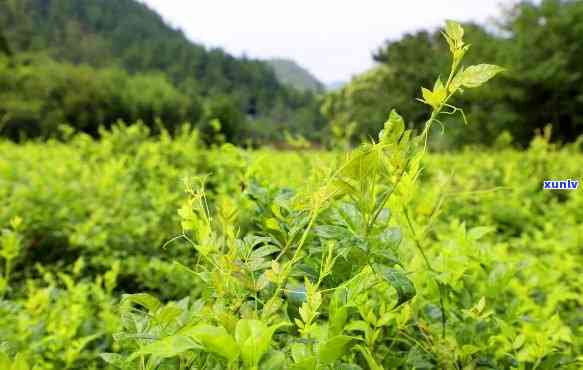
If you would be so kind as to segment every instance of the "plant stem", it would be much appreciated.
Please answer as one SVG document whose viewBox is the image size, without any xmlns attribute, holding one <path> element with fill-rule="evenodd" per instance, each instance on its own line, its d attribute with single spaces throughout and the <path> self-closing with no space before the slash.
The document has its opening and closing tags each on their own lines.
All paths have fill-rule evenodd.
<svg viewBox="0 0 583 370">
<path fill-rule="evenodd" d="M 421 243 L 418 238 L 408 213 L 407 209 L 403 205 L 403 211 L 409 227 L 413 236 L 414 241 L 417 248 L 420 252 L 429 271 L 433 273 L 436 272 L 431 265 Z M 442 331 L 442 338 L 445 338 L 446 332 L 446 324 L 447 320 L 443 296 L 442 286 L 438 280 L 434 276 L 433 279 L 436 284 L 438 288 L 439 296 L 439 300 L 441 313 Z"/>
</svg>

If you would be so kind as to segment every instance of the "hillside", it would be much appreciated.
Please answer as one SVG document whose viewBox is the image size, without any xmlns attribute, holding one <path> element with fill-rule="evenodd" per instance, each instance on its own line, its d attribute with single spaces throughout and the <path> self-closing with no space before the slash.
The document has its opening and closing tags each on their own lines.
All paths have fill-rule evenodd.
<svg viewBox="0 0 583 370">
<path fill-rule="evenodd" d="M 42 53 L 58 61 L 76 64 L 86 64 L 98 68 L 117 66 L 130 73 L 161 73 L 184 94 L 197 97 L 228 96 L 246 117 L 266 119 L 291 124 L 294 120 L 296 112 L 307 106 L 314 106 L 312 97 L 297 92 L 280 83 L 269 65 L 262 61 L 235 57 L 219 49 L 210 49 L 188 40 L 182 32 L 169 26 L 157 13 L 143 4 L 133 0 L 7 0 L 0 2 L 0 28 L 11 51 L 18 53 L 29 52 Z M 316 109 L 311 108 L 311 119 L 318 114 Z"/>
<path fill-rule="evenodd" d="M 323 84 L 312 74 L 307 70 L 292 60 L 287 59 L 275 58 L 267 61 L 268 63 L 273 69 L 278 80 L 284 84 L 295 88 L 301 91 L 308 91 L 321 92 L 324 88 Z"/>
</svg>

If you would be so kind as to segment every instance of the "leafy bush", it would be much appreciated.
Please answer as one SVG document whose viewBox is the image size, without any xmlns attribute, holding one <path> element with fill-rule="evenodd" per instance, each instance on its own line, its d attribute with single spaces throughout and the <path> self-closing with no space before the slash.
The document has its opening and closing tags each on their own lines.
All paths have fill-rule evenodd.
<svg viewBox="0 0 583 370">
<path fill-rule="evenodd" d="M 432 90 L 422 89 L 423 101 L 433 109 L 423 132 L 418 136 L 407 130 L 401 117 L 393 110 L 377 142 L 365 145 L 349 154 L 327 173 L 320 174 L 320 185 L 299 194 L 251 182 L 247 192 L 257 207 L 253 218 L 258 230 L 241 235 L 236 225 L 237 207 L 229 198 L 220 198 L 212 208 L 206 197 L 203 178 L 186 184 L 190 196 L 180 210 L 183 232 L 177 239 L 185 239 L 197 255 L 194 267 L 182 265 L 196 283 L 196 294 L 179 302 L 161 303 L 157 298 L 143 293 L 124 296 L 122 300 L 123 331 L 117 337 L 125 353 L 103 355 L 106 361 L 121 368 L 215 368 L 280 369 L 369 368 L 374 369 L 408 367 L 468 368 L 488 364 L 494 367 L 511 367 L 514 361 L 533 362 L 537 367 L 559 342 L 570 336 L 557 317 L 548 324 L 548 333 L 558 330 L 561 334 L 543 338 L 517 359 L 505 357 L 517 340 L 504 347 L 504 329 L 486 306 L 486 290 L 503 290 L 510 276 L 504 264 L 486 287 L 474 287 L 475 282 L 490 276 L 481 264 L 492 265 L 496 260 L 475 250 L 480 239 L 494 230 L 487 228 L 473 228 L 467 232 L 464 224 L 455 228 L 455 244 L 446 245 L 440 257 L 428 255 L 419 227 L 415 223 L 410 209 L 430 127 L 442 115 L 460 111 L 448 101 L 460 89 L 478 87 L 501 71 L 500 67 L 485 64 L 463 68 L 460 62 L 469 48 L 463 42 L 463 28 L 450 21 L 444 34 L 453 56 L 451 72 L 445 84 L 439 78 Z M 409 230 L 415 250 L 400 248 L 404 227 Z"/>
</svg>

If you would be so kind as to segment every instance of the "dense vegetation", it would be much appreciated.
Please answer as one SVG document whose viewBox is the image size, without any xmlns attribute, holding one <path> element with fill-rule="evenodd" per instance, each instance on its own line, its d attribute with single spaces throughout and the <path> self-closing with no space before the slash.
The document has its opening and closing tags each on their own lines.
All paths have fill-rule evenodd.
<svg viewBox="0 0 583 370">
<path fill-rule="evenodd" d="M 140 119 L 156 133 L 162 125 L 172 132 L 186 121 L 198 127 L 207 142 L 226 141 L 244 145 L 283 142 L 287 137 L 300 135 L 312 142 L 330 144 L 329 138 L 354 144 L 374 136 L 381 129 L 390 106 L 399 106 L 410 127 L 420 128 L 428 117 L 415 101 L 418 85 L 427 85 L 448 64 L 446 46 L 440 40 L 440 32 L 423 30 L 386 42 L 372 55 L 377 65 L 339 90 L 324 95 L 320 83 L 294 64 L 280 60 L 268 62 L 234 57 L 219 49 L 209 49 L 188 40 L 180 30 L 172 29 L 152 10 L 134 0 L 79 1 L 71 0 L 5 0 L 0 3 L 0 134 L 11 138 L 60 136 L 59 125 L 65 123 L 95 136 L 101 125 L 108 127 L 118 119 L 131 123 Z M 488 60 L 512 70 L 479 93 L 469 91 L 460 97 L 470 127 L 458 115 L 442 120 L 448 127 L 448 135 L 433 135 L 430 145 L 435 149 L 455 149 L 467 145 L 493 146 L 498 139 L 510 140 L 519 147 L 526 147 L 537 131 L 551 123 L 554 142 L 571 142 L 583 132 L 583 93 L 582 46 L 583 2 L 574 0 L 544 0 L 539 2 L 523 1 L 506 8 L 502 19 L 487 25 L 469 24 L 465 26 L 467 42 L 474 46 L 467 61 Z M 136 87 L 144 96 L 134 96 Z"/>
<path fill-rule="evenodd" d="M 583 2 L 574 0 L 544 0 L 536 2 L 523 1 L 506 10 L 504 18 L 499 19 L 494 26 L 487 27 L 474 24 L 466 25 L 466 37 L 473 50 L 468 57 L 468 64 L 485 59 L 504 66 L 512 72 L 504 75 L 479 92 L 468 91 L 460 98 L 471 126 L 467 127 L 458 115 L 444 121 L 448 129 L 448 135 L 435 137 L 434 147 L 453 148 L 471 144 L 492 145 L 505 130 L 517 145 L 524 147 L 529 143 L 537 131 L 549 124 L 553 127 L 553 141 L 570 142 L 583 132 L 583 104 L 583 66 L 580 62 L 583 51 L 583 45 L 580 41 L 583 36 Z M 447 66 L 447 46 L 441 42 L 441 33 L 437 30 L 418 32 L 406 35 L 402 39 L 389 41 L 373 55 L 379 66 L 356 78 L 341 90 L 329 95 L 322 108 L 335 130 L 350 133 L 354 124 L 358 127 L 354 136 L 358 139 L 374 135 L 382 125 L 391 106 L 399 106 L 411 127 L 421 127 L 428 116 L 414 100 L 418 95 L 418 85 L 430 85 L 434 77 Z"/>
<path fill-rule="evenodd" d="M 0 144 L 0 222 L 3 226 L 1 260 L 3 277 L 7 277 L 0 306 L 0 342 L 11 359 L 17 353 L 38 368 L 102 368 L 101 353 L 121 351 L 112 338 L 122 329 L 117 305 L 121 293 L 149 292 L 164 302 L 192 295 L 189 305 L 195 303 L 201 283 L 172 261 L 191 267 L 196 258 L 180 240 L 161 248 L 172 236 L 180 233 L 180 217 L 176 211 L 188 195 L 183 193 L 183 176 L 210 173 L 206 189 L 210 204 L 217 206 L 221 193 L 237 205 L 241 233 L 264 231 L 270 223 L 265 206 L 250 199 L 252 176 L 267 192 L 275 210 L 286 199 L 283 187 L 299 192 L 317 181 L 319 170 L 335 162 L 335 154 L 321 153 L 243 152 L 230 147 L 208 151 L 201 146 L 195 133 L 186 131 L 174 140 L 165 135 L 153 138 L 142 127 L 117 128 L 99 142 L 85 135 L 76 135 L 67 142 L 15 144 L 5 141 Z M 583 251 L 581 247 L 583 198 L 580 191 L 566 193 L 542 192 L 540 179 L 581 176 L 582 147 L 570 146 L 559 150 L 544 137 L 537 137 L 525 153 L 503 148 L 500 152 L 468 152 L 427 156 L 418 189 L 410 197 L 410 217 L 436 273 L 452 288 L 445 303 L 448 314 L 446 338 L 426 337 L 428 330 L 440 330 L 441 313 L 436 291 L 423 268 L 410 228 L 400 228 L 402 261 L 416 287 L 417 297 L 383 319 L 369 335 L 377 335 L 376 343 L 416 334 L 401 346 L 398 341 L 383 361 L 384 366 L 398 360 L 402 368 L 445 368 L 436 362 L 448 358 L 473 362 L 477 368 L 531 368 L 539 361 L 537 369 L 576 368 L 577 364 L 566 365 L 583 352 L 581 325 Z M 490 364 L 485 352 L 494 353 L 509 362 Z M 404 220 L 397 208 L 389 221 L 393 227 Z M 10 257 L 11 274 L 4 270 Z"/>
<path fill-rule="evenodd" d="M 60 139 L 43 142 L 0 142 L 0 349 L 0 369 L 112 368 L 169 369 L 533 369 L 579 368 L 583 362 L 583 268 L 583 198 L 580 192 L 542 191 L 542 180 L 558 178 L 581 178 L 582 140 L 560 148 L 550 142 L 550 128 L 530 142 L 528 150 L 519 153 L 499 139 L 498 152 L 470 150 L 456 154 L 426 155 L 431 127 L 455 111 L 461 88 L 470 90 L 483 84 L 502 70 L 494 65 L 464 65 L 460 62 L 468 51 L 462 27 L 449 21 L 444 34 L 452 56 L 450 78 L 433 81 L 421 90 L 422 101 L 431 113 L 420 134 L 406 128 L 404 119 L 393 109 L 377 139 L 348 153 L 247 151 L 229 145 L 205 147 L 199 132 L 188 125 L 174 128 L 172 136 L 162 125 L 154 131 L 143 125 L 116 125 L 100 132 L 101 140 L 63 128 Z"/>
<path fill-rule="evenodd" d="M 133 120 L 136 115 L 150 126 L 156 127 L 155 118 L 163 120 L 164 124 L 176 127 L 185 122 L 207 126 L 212 119 L 221 119 L 227 140 L 243 143 L 243 139 L 266 140 L 282 140 L 282 126 L 290 131 L 311 133 L 312 140 L 323 124 L 318 105 L 312 93 L 298 91 L 279 83 L 272 68 L 265 62 L 243 58 L 236 58 L 218 49 L 209 49 L 191 42 L 178 30 L 173 29 L 164 23 L 160 16 L 139 2 L 132 0 L 92 0 L 79 2 L 75 0 L 5 0 L 0 2 L 0 31 L 3 49 L 13 55 L 27 54 L 10 62 L 3 62 L 0 71 L 0 80 L 4 80 L 1 93 L 9 96 L 7 100 L 0 98 L 0 116 L 4 117 L 4 125 L 11 127 L 3 134 L 12 134 L 17 131 L 28 136 L 55 134 L 55 123 L 67 123 L 86 132 L 95 133 L 101 124 L 111 124 L 116 118 Z M 133 84 L 121 71 L 142 81 L 150 79 L 142 101 L 119 99 L 125 84 Z M 171 118 L 163 112 L 143 112 L 141 103 L 153 104 L 159 96 L 176 109 Z M 47 69 L 52 69 L 70 84 L 65 91 L 52 84 L 61 82 L 45 79 Z M 89 105 L 85 116 L 79 117 L 76 108 Z M 107 116 L 90 114 L 92 109 L 107 110 Z M 42 104 L 51 108 L 39 107 L 38 94 L 44 94 Z M 19 74 L 22 81 L 12 81 L 13 74 Z M 116 78 L 101 79 L 101 76 L 117 74 Z M 46 119 L 42 113 L 46 108 L 51 112 Z M 94 97 L 96 85 L 100 88 L 99 96 Z M 68 102 L 76 99 L 74 110 Z M 70 64 L 85 65 L 79 68 L 72 68 Z M 35 86 L 21 88 L 22 83 Z"/>
<path fill-rule="evenodd" d="M 158 119 L 160 125 L 176 122 L 197 122 L 203 118 L 203 108 L 199 101 L 191 99 L 179 91 L 162 74 L 148 74 L 130 75 L 120 68 L 106 68 L 97 70 L 85 65 L 78 66 L 64 63 L 58 63 L 48 58 L 20 56 L 12 59 L 0 58 L 0 104 L 4 112 L 3 133 L 14 138 L 24 135 L 31 137 L 49 137 L 59 132 L 59 127 L 65 122 L 72 122 L 75 129 L 96 135 L 100 126 L 107 127 L 118 120 L 129 122 L 144 121 L 154 126 Z M 218 112 L 207 112 L 206 115 Z"/>
</svg>

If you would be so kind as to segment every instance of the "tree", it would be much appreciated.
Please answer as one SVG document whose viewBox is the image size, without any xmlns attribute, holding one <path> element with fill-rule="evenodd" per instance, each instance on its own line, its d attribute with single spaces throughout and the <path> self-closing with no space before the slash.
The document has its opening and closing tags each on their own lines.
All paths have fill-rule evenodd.
<svg viewBox="0 0 583 370">
<path fill-rule="evenodd" d="M 0 60 L 0 116 L 4 117 L 4 134 L 17 139 L 22 135 L 30 137 L 48 137 L 58 132 L 58 125 L 66 123 L 81 131 L 94 135 L 98 135 L 100 126 L 108 126 L 119 120 L 132 123 L 140 120 L 150 127 L 156 128 L 159 121 L 171 131 L 185 122 L 197 123 L 201 117 L 202 109 L 200 101 L 179 92 L 162 74 L 142 74 L 133 76 L 121 69 L 113 67 L 102 69 L 98 69 L 85 65 L 78 66 L 65 63 L 59 63 L 45 56 L 44 55 L 19 55 L 9 60 L 5 57 Z"/>
<path fill-rule="evenodd" d="M 447 147 L 457 147 L 468 144 L 492 145 L 503 131 L 508 131 L 519 146 L 528 146 L 536 131 L 551 123 L 553 130 L 553 139 L 565 142 L 574 140 L 583 133 L 583 65 L 580 61 L 583 54 L 583 45 L 580 41 L 583 37 L 583 2 L 574 0 L 544 0 L 540 2 L 524 1 L 506 10 L 504 18 L 493 28 L 472 24 L 464 25 L 468 42 L 473 45 L 467 59 L 469 65 L 483 58 L 505 67 L 508 72 L 480 91 L 480 96 L 468 89 L 460 99 L 470 126 L 465 128 L 464 118 L 457 114 L 442 122 L 449 133 Z M 374 55 L 375 61 L 386 69 L 377 67 L 354 80 L 340 92 L 329 94 L 322 109 L 333 124 L 347 125 L 354 121 L 358 122 L 361 134 L 368 135 L 381 127 L 384 118 L 375 116 L 374 111 L 381 111 L 387 105 L 400 107 L 405 116 L 411 117 L 410 125 L 419 127 L 427 118 L 419 106 L 411 103 L 411 98 L 420 97 L 419 85 L 431 88 L 432 82 L 430 78 L 451 61 L 440 56 L 446 54 L 447 44 L 441 41 L 438 32 L 421 31 L 385 43 Z M 381 99 L 366 99 L 366 95 L 383 97 Z"/>
<path fill-rule="evenodd" d="M 343 130 L 355 124 L 355 133 L 358 139 L 367 141 L 369 137 L 375 135 L 386 120 L 391 108 L 387 107 L 387 103 L 394 105 L 405 97 L 405 94 L 398 96 L 392 92 L 390 87 L 395 81 L 394 73 L 389 66 L 380 65 L 356 77 L 341 89 L 328 94 L 322 105 L 322 113 L 329 120 L 331 127 L 337 130 Z"/>
<path fill-rule="evenodd" d="M 12 53 L 7 40 L 1 31 L 0 32 L 0 52 L 9 56 L 13 54 Z"/>
<path fill-rule="evenodd" d="M 209 141 L 219 132 L 227 142 L 236 143 L 241 141 L 241 132 L 246 124 L 246 120 L 236 101 L 227 95 L 219 95 L 207 100 L 206 112 L 200 127 Z"/>
<path fill-rule="evenodd" d="M 273 113 L 273 107 L 283 103 L 286 119 L 282 124 L 293 128 L 297 111 L 301 120 L 310 115 L 318 118 L 319 114 L 315 96 L 309 95 L 299 96 L 295 90 L 280 83 L 271 67 L 265 62 L 244 57 L 237 58 L 218 48 L 208 49 L 187 39 L 181 31 L 168 26 L 160 16 L 141 2 L 133 0 L 2 0 L 0 4 L 0 28 L 15 53 L 45 53 L 58 62 L 82 64 L 100 68 L 119 67 L 131 74 L 155 74 L 164 75 L 166 81 L 191 100 L 208 99 L 212 100 L 217 96 L 228 96 L 235 102 L 242 116 L 268 121 Z M 167 111 L 162 115 L 169 116 L 168 120 L 175 120 L 174 115 Z M 154 84 L 161 89 L 161 83 Z M 181 108 L 182 102 L 175 102 Z M 244 132 L 243 128 L 238 128 L 239 132 Z"/>
<path fill-rule="evenodd" d="M 512 72 L 505 81 L 505 85 L 517 91 L 508 98 L 516 112 L 517 121 L 511 132 L 523 145 L 530 141 L 534 131 L 552 122 L 554 140 L 571 141 L 583 132 L 583 65 L 580 60 L 583 53 L 583 2 L 572 0 L 544 0 L 539 4 L 524 2 L 512 9 L 509 17 L 504 24 L 505 30 L 511 35 L 508 41 L 512 47 L 508 49 L 509 60 Z M 519 129 L 526 126 L 527 130 Z"/>
</svg>

